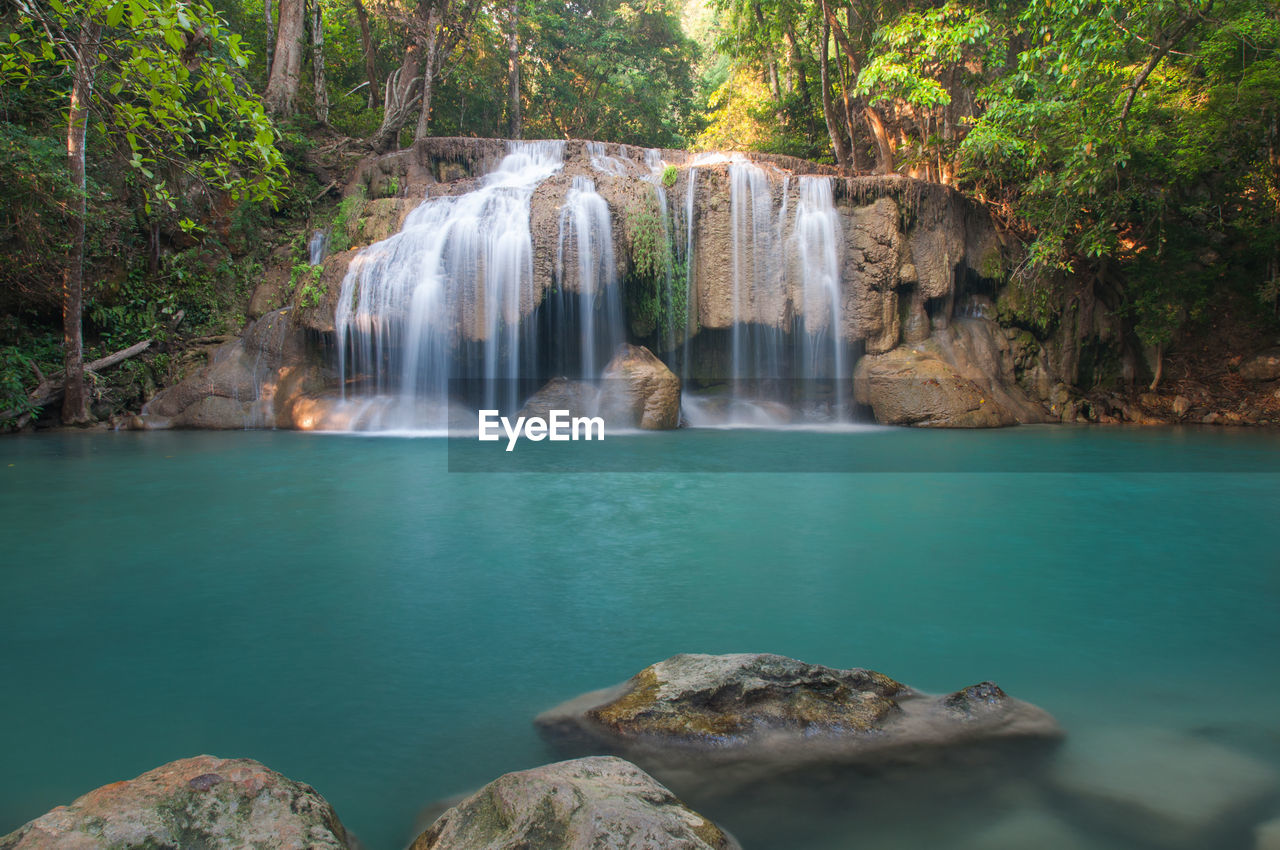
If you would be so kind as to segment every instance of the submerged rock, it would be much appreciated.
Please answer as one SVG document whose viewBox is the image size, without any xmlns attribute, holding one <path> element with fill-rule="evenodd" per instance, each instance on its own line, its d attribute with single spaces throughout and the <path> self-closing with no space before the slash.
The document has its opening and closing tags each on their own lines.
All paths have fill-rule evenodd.
<svg viewBox="0 0 1280 850">
<path fill-rule="evenodd" d="M 0 850 L 89 850 L 93 848 L 203 848 L 207 850 L 239 848 L 271 848 L 277 850 L 312 848 L 339 850 L 358 846 L 345 830 L 331 806 L 312 787 L 291 780 L 249 759 L 226 760 L 205 755 L 169 763 L 133 779 L 106 785 L 83 796 L 68 806 L 60 806 L 0 839 Z"/>
<path fill-rule="evenodd" d="M 1267 765 L 1221 745 L 1159 729 L 1116 728 L 1081 734 L 1062 753 L 1051 779 L 1070 805 L 1085 812 L 1110 831 L 1130 837 L 1134 841 L 1166 848 L 1198 848 L 1224 846 L 1241 825 L 1241 820 L 1274 797 L 1278 787 L 1276 773 Z"/>
<path fill-rule="evenodd" d="M 1255 830 L 1255 850 L 1280 850 L 1280 816 L 1259 826 Z"/>
<path fill-rule="evenodd" d="M 634 765 L 615 757 L 590 757 L 506 774 L 448 810 L 411 844 L 412 850 L 625 850 L 738 850 L 738 843 L 710 821 L 687 808 L 669 790 Z"/>
<path fill-rule="evenodd" d="M 1010 697 L 989 681 L 943 697 L 924 695 L 882 674 L 862 669 L 838 670 L 767 653 L 735 655 L 678 655 L 648 667 L 620 686 L 583 695 L 537 717 L 536 724 L 552 741 L 600 746 L 640 755 L 691 754 L 715 760 L 855 763 L 906 758 L 963 744 L 1009 738 L 1056 739 L 1062 734 L 1055 720 L 1040 708 Z"/>
<path fill-rule="evenodd" d="M 667 430 L 679 427 L 681 382 L 679 378 L 646 347 L 623 344 L 602 373 L 602 391 L 601 408 L 607 422 L 625 427 L 636 427 L 646 430 Z"/>
<path fill-rule="evenodd" d="M 1120 850 L 1120 845 L 1109 841 L 1103 842 L 1093 835 L 1083 833 L 1074 826 L 1047 810 L 1036 808 L 1020 808 L 957 844 L 958 850 L 1027 850 L 1031 848 L 1044 848 L 1048 850 Z"/>
</svg>

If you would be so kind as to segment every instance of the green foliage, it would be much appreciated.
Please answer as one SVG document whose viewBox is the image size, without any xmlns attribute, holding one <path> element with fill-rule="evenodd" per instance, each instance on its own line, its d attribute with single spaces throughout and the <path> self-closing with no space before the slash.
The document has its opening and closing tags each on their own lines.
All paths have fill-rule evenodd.
<svg viewBox="0 0 1280 850">
<path fill-rule="evenodd" d="M 176 211 L 179 197 L 196 184 L 204 192 L 223 192 L 234 202 L 269 199 L 279 193 L 284 177 L 283 162 L 275 146 L 276 132 L 257 98 L 241 89 L 235 74 L 249 62 L 241 36 L 227 31 L 224 22 L 206 0 L 19 0 L 25 18 L 0 45 L 0 79 L 25 88 L 62 75 L 69 75 L 77 62 L 71 34 L 99 28 L 100 36 L 94 109 L 101 131 L 138 175 L 145 213 L 150 214 L 154 204 Z M 55 89 L 49 93 L 60 100 L 66 95 Z"/>
<path fill-rule="evenodd" d="M 336 208 L 330 227 L 330 248 L 332 252 L 339 253 L 350 249 L 359 226 L 359 219 L 365 204 L 365 195 L 362 187 L 341 201 Z"/>
<path fill-rule="evenodd" d="M 1169 342 L 1180 326 L 1197 315 L 1228 271 L 1218 252 L 1231 244 L 1233 273 L 1263 279 L 1280 235 L 1280 175 L 1267 150 L 1274 148 L 1280 103 L 1280 20 L 1249 2 L 1175 4 L 1167 0 L 1070 2 L 1031 1 L 1017 22 L 1031 43 L 1018 55 L 1016 68 L 984 92 L 988 107 L 962 145 L 967 178 L 978 193 L 1007 204 L 1034 237 L 1030 247 L 1030 273 L 1020 280 L 1041 280 L 1049 270 L 1117 284 L 1139 335 L 1148 345 Z"/>
<path fill-rule="evenodd" d="M 673 236 L 664 226 L 655 191 L 645 201 L 634 203 L 627 211 L 627 231 L 630 236 L 630 272 L 624 284 L 625 298 L 630 325 L 636 335 L 643 338 L 652 336 L 661 349 L 668 348 L 683 337 L 688 311 L 688 288 L 687 259 L 678 259 Z"/>
<path fill-rule="evenodd" d="M 574 4 L 526 3 L 522 10 L 522 42 L 526 49 L 521 87 L 528 107 L 524 116 L 527 137 L 585 138 L 656 147 L 683 147 L 692 136 L 695 45 L 682 32 L 679 5 L 672 0 L 588 0 Z"/>
<path fill-rule="evenodd" d="M 661 179 L 663 186 L 667 188 L 673 187 L 676 183 L 678 178 L 679 172 L 676 166 L 672 165 L 667 165 L 664 169 Z"/>
<path fill-rule="evenodd" d="M 299 306 L 306 308 L 313 308 L 319 305 L 323 299 L 324 291 L 320 283 L 323 272 L 323 265 L 312 266 L 308 261 L 295 262 L 291 270 L 290 286 L 296 294 Z"/>
</svg>

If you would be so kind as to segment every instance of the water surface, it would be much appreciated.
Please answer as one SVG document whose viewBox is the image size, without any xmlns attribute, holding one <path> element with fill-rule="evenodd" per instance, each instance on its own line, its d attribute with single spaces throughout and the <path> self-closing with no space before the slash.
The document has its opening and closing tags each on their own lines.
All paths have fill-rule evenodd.
<svg viewBox="0 0 1280 850">
<path fill-rule="evenodd" d="M 1280 575 L 1275 530 L 1280 508 L 1279 439 L 1272 434 L 1029 428 L 998 432 L 717 432 L 612 438 L 608 451 L 667 460 L 618 466 L 667 470 L 603 474 L 450 474 L 448 442 L 262 432 L 41 435 L 0 440 L 0 524 L 5 538 L 0 590 L 0 834 L 95 787 L 195 753 L 251 757 L 318 788 L 371 850 L 393 850 L 410 840 L 424 805 L 553 758 L 529 725 L 534 714 L 580 692 L 609 685 L 674 652 L 775 652 L 834 666 L 873 667 L 923 690 L 947 691 L 988 678 L 1055 713 L 1072 734 L 1111 724 L 1136 724 L 1198 735 L 1280 766 Z M 998 803 L 965 800 L 964 811 L 863 826 L 882 847 L 924 847 L 937 831 L 974 829 Z M 880 473 L 680 473 L 678 468 L 812 469 L 812 459 L 851 453 L 879 457 Z M 788 847 L 786 820 L 773 825 L 710 802 L 748 848 Z M 856 846 L 817 831 L 803 832 L 807 846 Z M 952 466 L 919 458 L 989 458 Z M 1081 473 L 1061 459 L 1091 457 Z"/>
</svg>

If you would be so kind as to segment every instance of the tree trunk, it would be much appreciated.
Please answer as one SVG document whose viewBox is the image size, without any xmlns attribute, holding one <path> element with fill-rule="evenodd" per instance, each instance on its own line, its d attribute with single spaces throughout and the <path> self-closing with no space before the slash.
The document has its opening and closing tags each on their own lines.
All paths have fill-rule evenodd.
<svg viewBox="0 0 1280 850">
<path fill-rule="evenodd" d="M 289 116 L 296 113 L 296 99 L 300 83 L 306 13 L 306 0 L 280 0 L 278 31 L 275 50 L 275 57 L 263 99 L 267 111 L 276 116 Z"/>
<path fill-rule="evenodd" d="M 266 29 L 266 34 L 265 55 L 267 76 L 270 78 L 273 65 L 274 53 L 274 44 L 276 36 L 275 26 L 272 13 L 273 0 L 264 0 L 264 18 Z"/>
<path fill-rule="evenodd" d="M 321 0 L 312 0 L 311 34 L 312 56 L 315 94 L 314 98 L 316 119 L 323 124 L 327 124 L 329 115 L 329 102 L 326 83 L 323 51 L 324 45 L 324 29 Z"/>
<path fill-rule="evenodd" d="M 87 192 L 85 149 L 87 127 L 101 34 L 101 24 L 89 23 L 82 35 L 82 40 L 78 47 L 71 94 L 67 135 L 68 166 L 71 179 L 78 193 L 74 206 L 72 241 L 63 283 L 63 319 L 65 391 L 61 417 L 64 424 L 79 424 L 89 421 L 83 358 L 82 327 L 84 260 L 86 238 Z"/>
<path fill-rule="evenodd" d="M 1164 346 L 1162 342 L 1156 345 L 1156 362 L 1153 379 L 1148 388 L 1150 392 L 1156 392 L 1162 377 L 1164 358 Z"/>
<path fill-rule="evenodd" d="M 877 146 L 876 167 L 876 172 L 880 174 L 889 174 L 894 172 L 894 155 L 884 123 L 878 111 L 868 104 L 862 112 Z"/>
<path fill-rule="evenodd" d="M 441 46 L 440 40 L 442 21 L 441 12 L 437 4 L 433 3 L 428 12 L 425 44 L 423 48 L 423 64 L 421 98 L 421 108 L 414 138 L 415 142 L 428 138 L 431 105 L 434 81 L 439 71 Z"/>
<path fill-rule="evenodd" d="M 518 35 L 519 13 L 517 0 L 509 0 L 508 65 L 509 107 L 509 134 L 511 139 L 520 139 L 522 135 L 522 120 L 520 90 L 519 52 L 519 39 Z"/>
<path fill-rule="evenodd" d="M 823 112 L 838 168 L 845 173 L 850 172 L 850 151 L 842 132 L 831 93 L 831 86 L 829 76 L 829 50 L 830 28 L 825 16 L 822 25 L 820 56 L 820 66 Z"/>
<path fill-rule="evenodd" d="M 369 141 L 375 152 L 384 153 L 397 144 L 400 131 L 405 125 L 421 97 L 419 86 L 421 74 L 422 46 L 415 40 L 406 50 L 401 67 L 388 78 L 384 95 L 384 115 L 380 128 Z"/>
<path fill-rule="evenodd" d="M 368 83 L 368 92 L 367 107 L 371 109 L 376 106 L 378 87 L 376 81 L 375 53 L 373 48 L 369 16 L 362 0 L 354 0 L 355 9 L 361 30 L 361 41 L 364 58 L 366 75 Z"/>
</svg>

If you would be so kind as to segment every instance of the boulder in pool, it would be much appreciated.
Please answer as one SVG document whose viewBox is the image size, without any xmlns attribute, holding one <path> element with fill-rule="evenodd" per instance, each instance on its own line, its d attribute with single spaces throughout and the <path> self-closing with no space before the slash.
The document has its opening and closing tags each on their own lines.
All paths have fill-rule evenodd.
<svg viewBox="0 0 1280 850">
<path fill-rule="evenodd" d="M 679 378 L 647 348 L 623 343 L 603 372 L 601 408 L 608 424 L 647 430 L 669 430 L 679 427 L 681 383 Z"/>
<path fill-rule="evenodd" d="M 326 800 L 312 787 L 289 779 L 253 760 L 225 759 L 204 755 L 168 763 L 131 780 L 111 783 L 82 796 L 69 805 L 56 808 L 0 839 L 0 850 L 92 850 L 96 848 L 204 848 L 210 850 L 245 848 L 344 850 L 357 847 Z"/>
<path fill-rule="evenodd" d="M 586 694 L 538 716 L 535 722 L 547 739 L 567 747 L 587 746 L 650 757 L 697 755 L 699 760 L 751 761 L 766 760 L 860 763 L 884 760 L 907 760 L 962 745 L 1012 739 L 1057 740 L 1062 733 L 1055 719 L 1043 709 L 1011 697 L 988 681 L 942 697 L 923 694 L 878 672 L 858 668 L 840 670 L 770 654 L 699 655 L 681 654 L 650 666 L 616 687 Z"/>
<path fill-rule="evenodd" d="M 614 850 L 741 850 L 735 840 L 710 821 L 689 809 L 666 788 L 630 762 L 615 757 L 588 757 L 505 774 L 448 810 L 412 843 L 410 850 Z"/>
<path fill-rule="evenodd" d="M 1088 730 L 1074 736 L 1060 753 L 1050 777 L 1064 804 L 1090 818 L 1107 831 L 1124 836 L 1134 843 L 1169 848 L 1204 848 L 1237 845 L 1239 832 L 1273 803 L 1280 788 L 1280 778 L 1272 767 L 1246 754 L 1208 740 L 1163 729 L 1118 726 Z"/>
</svg>

